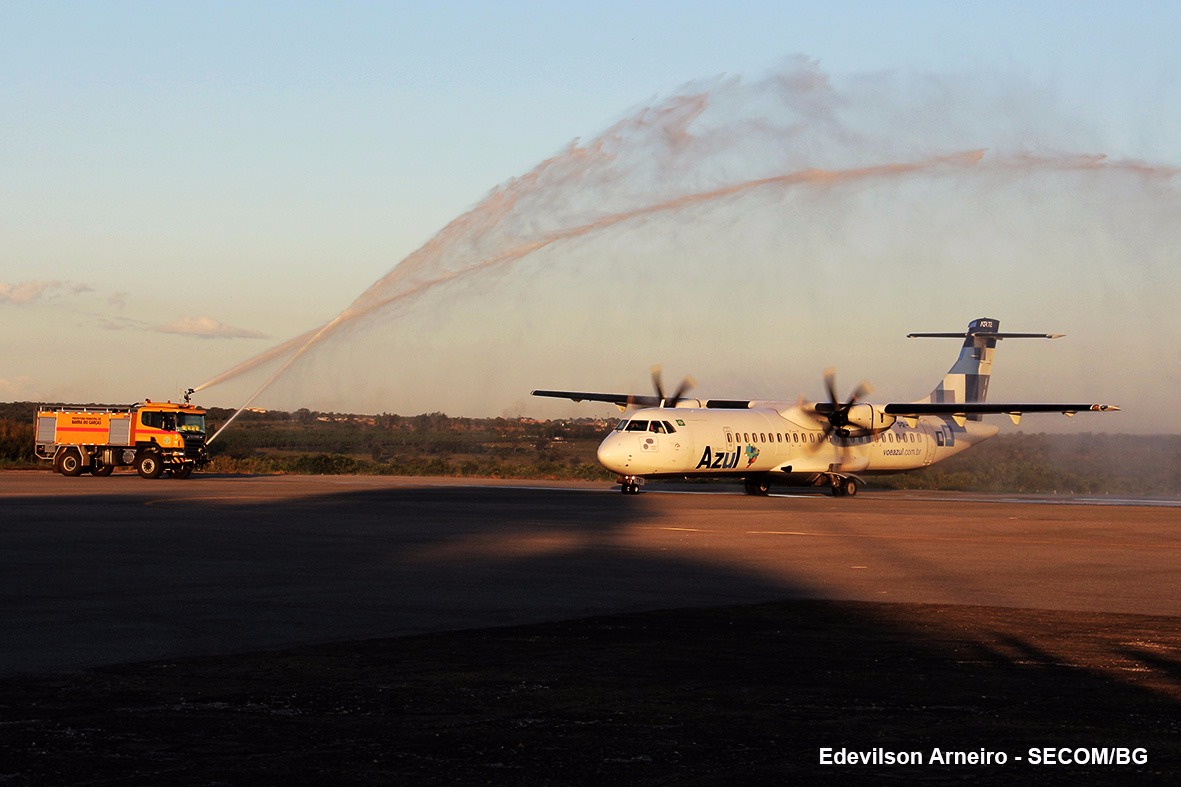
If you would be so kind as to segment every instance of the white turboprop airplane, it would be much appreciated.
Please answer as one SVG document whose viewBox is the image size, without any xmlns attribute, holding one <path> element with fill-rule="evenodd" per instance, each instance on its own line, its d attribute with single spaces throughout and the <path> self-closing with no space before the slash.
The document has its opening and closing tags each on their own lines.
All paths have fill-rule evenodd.
<svg viewBox="0 0 1181 787">
<path fill-rule="evenodd" d="M 1106 412 L 1120 409 L 1106 404 L 1045 403 L 985 403 L 995 346 L 999 340 L 1018 338 L 1060 338 L 1061 334 L 1001 333 L 997 319 L 982 318 L 972 321 L 965 333 L 911 333 L 908 337 L 963 338 L 959 358 L 931 394 L 916 402 L 872 404 L 860 400 L 868 391 L 863 383 L 844 403 L 838 400 L 831 370 L 825 374 L 829 402 L 750 400 L 697 400 L 683 396 L 692 383 L 687 379 L 672 396 L 664 396 L 658 370 L 652 371 L 656 395 L 641 395 L 535 390 L 532 395 L 612 403 L 624 411 L 629 405 L 642 407 L 620 422 L 597 449 L 600 464 L 618 475 L 624 494 L 636 494 L 646 478 L 727 476 L 744 479 L 747 494 L 766 495 L 772 483 L 795 486 L 830 485 L 834 496 L 853 496 L 867 475 L 903 472 L 925 467 L 961 452 L 998 433 L 999 427 L 981 422 L 984 414 L 1008 414 L 1016 425 L 1023 413 L 1058 412 L 1071 416 L 1079 412 Z"/>
</svg>

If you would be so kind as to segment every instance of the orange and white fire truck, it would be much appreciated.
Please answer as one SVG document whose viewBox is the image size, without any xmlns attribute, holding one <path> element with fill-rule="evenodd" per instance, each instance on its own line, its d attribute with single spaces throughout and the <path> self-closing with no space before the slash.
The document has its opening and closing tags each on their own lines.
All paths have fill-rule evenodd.
<svg viewBox="0 0 1181 787">
<path fill-rule="evenodd" d="M 205 410 L 188 404 L 163 403 L 146 401 L 128 406 L 40 405 L 36 417 L 36 456 L 52 461 L 54 471 L 66 476 L 78 476 L 87 470 L 95 476 L 109 476 L 117 466 L 133 466 L 142 478 L 157 478 L 167 471 L 172 477 L 184 479 L 207 464 Z"/>
</svg>

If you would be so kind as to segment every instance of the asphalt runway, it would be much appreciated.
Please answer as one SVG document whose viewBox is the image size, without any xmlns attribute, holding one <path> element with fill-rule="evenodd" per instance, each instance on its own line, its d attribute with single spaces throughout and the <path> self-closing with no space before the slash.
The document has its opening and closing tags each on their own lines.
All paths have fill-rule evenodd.
<svg viewBox="0 0 1181 787">
<path fill-rule="evenodd" d="M 867 490 L 852 500 L 812 494 L 760 498 L 668 485 L 627 497 L 605 484 L 537 483 L 367 477 L 216 477 L 147 481 L 131 476 L 65 478 L 46 472 L 0 472 L 0 676 L 36 675 L 118 664 L 581 618 L 606 614 L 804 599 L 993 607 L 1181 617 L 1181 537 L 1178 508 L 1165 502 L 1037 500 Z"/>
</svg>

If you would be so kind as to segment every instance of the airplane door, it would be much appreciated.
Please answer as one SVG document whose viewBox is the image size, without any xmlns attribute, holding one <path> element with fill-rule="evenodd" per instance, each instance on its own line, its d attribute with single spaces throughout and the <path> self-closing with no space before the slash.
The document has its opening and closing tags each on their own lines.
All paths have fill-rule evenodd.
<svg viewBox="0 0 1181 787">
<path fill-rule="evenodd" d="M 924 428 L 922 433 L 924 450 L 922 462 L 924 466 L 930 465 L 933 460 L 935 452 L 935 442 L 932 438 L 929 428 Z"/>
<path fill-rule="evenodd" d="M 934 426 L 926 422 L 921 422 L 920 424 L 923 437 L 924 453 L 922 459 L 924 467 L 930 465 L 934 459 L 937 446 L 946 444 L 946 437 L 941 426 Z"/>
</svg>

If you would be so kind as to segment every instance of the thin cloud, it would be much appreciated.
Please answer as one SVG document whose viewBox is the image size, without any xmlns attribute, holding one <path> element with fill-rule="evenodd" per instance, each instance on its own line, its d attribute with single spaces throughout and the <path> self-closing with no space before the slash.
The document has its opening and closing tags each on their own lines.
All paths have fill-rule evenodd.
<svg viewBox="0 0 1181 787">
<path fill-rule="evenodd" d="M 141 320 L 122 316 L 99 316 L 98 321 L 99 327 L 105 330 L 132 330 L 147 331 L 154 330 L 153 326 Z"/>
<path fill-rule="evenodd" d="M 0 304 L 31 304 L 45 297 L 46 293 L 65 287 L 65 281 L 19 281 L 9 285 L 7 281 L 0 281 Z"/>
<path fill-rule="evenodd" d="M 38 301 L 46 297 L 51 297 L 61 291 L 65 291 L 71 294 L 79 294 L 93 291 L 90 286 L 82 283 L 53 280 L 46 281 L 29 281 L 12 283 L 0 282 L 0 303 L 8 303 L 20 305 L 27 305 Z"/>
<path fill-rule="evenodd" d="M 44 398 L 38 393 L 34 378 L 24 375 L 13 378 L 0 378 L 0 400 L 7 401 L 21 401 Z"/>
<path fill-rule="evenodd" d="M 151 330 L 158 332 L 213 339 L 220 338 L 265 339 L 271 337 L 258 331 L 231 326 L 210 317 L 185 317 L 167 324 L 159 325 Z"/>
</svg>

